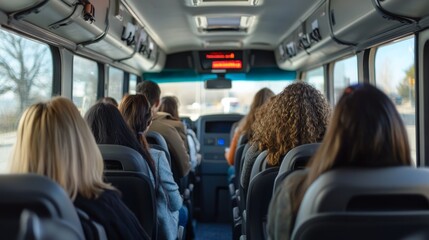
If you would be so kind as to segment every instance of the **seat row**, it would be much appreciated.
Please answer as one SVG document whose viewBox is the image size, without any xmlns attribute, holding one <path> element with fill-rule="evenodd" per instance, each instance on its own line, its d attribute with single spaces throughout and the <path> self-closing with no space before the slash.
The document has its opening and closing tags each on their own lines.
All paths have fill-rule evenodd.
<svg viewBox="0 0 429 240">
<path fill-rule="evenodd" d="M 371 169 L 353 168 L 338 169 L 327 172 L 317 179 L 306 192 L 297 216 L 291 239 L 427 239 L 429 235 L 429 170 L 424 168 L 416 168 L 408 167 L 391 167 Z M 267 232 L 268 207 L 274 192 L 278 190 L 283 181 L 296 171 L 305 171 L 305 167 L 320 145 L 319 143 L 301 145 L 288 152 L 284 157 L 280 167 L 271 167 L 264 165 L 265 152 L 259 154 L 253 166 L 250 185 L 246 191 L 239 183 L 240 169 L 243 154 L 237 151 L 245 151 L 250 147 L 243 143 L 237 150 L 235 169 L 235 182 L 231 182 L 230 188 L 234 209 L 234 239 L 268 239 Z"/>
</svg>

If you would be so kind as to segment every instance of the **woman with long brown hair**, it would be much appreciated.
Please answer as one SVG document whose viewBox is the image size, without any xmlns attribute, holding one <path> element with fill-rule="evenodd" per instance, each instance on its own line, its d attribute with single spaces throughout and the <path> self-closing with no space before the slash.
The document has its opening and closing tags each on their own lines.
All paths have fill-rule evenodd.
<svg viewBox="0 0 429 240">
<path fill-rule="evenodd" d="M 183 201 L 179 191 L 179 189 L 173 178 L 173 175 L 168 161 L 164 152 L 149 148 L 146 140 L 145 135 L 152 121 L 152 113 L 149 101 L 147 99 L 144 95 L 139 94 L 137 95 L 128 95 L 123 98 L 119 106 L 120 111 L 125 120 L 132 130 L 140 142 L 144 151 L 148 153 L 154 162 L 157 176 L 160 185 L 157 189 L 158 237 L 161 239 L 176 239 L 177 237 L 179 210 L 182 206 Z"/>
<path fill-rule="evenodd" d="M 256 111 L 275 94 L 269 89 L 267 88 L 262 88 L 256 93 L 254 97 L 248 113 L 239 123 L 235 131 L 229 148 L 225 154 L 225 156 L 229 164 L 230 165 L 234 165 L 234 156 L 236 151 L 239 138 L 244 133 L 249 139 L 252 135 L 251 124 L 256 120 Z"/>
<path fill-rule="evenodd" d="M 272 198 L 269 209 L 268 226 L 269 239 L 289 239 L 298 210 L 306 190 L 322 174 L 332 169 L 348 167 L 363 167 L 368 168 L 412 165 L 409 145 L 406 131 L 400 116 L 391 100 L 382 92 L 374 86 L 366 85 L 354 85 L 346 88 L 336 107 L 326 134 L 319 149 L 311 160 L 308 170 L 295 172 L 287 178 Z"/>
</svg>

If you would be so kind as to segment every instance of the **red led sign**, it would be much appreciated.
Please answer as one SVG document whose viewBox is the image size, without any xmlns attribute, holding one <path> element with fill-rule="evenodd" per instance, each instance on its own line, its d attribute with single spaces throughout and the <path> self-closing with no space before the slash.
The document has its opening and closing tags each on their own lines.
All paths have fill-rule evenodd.
<svg viewBox="0 0 429 240">
<path fill-rule="evenodd" d="M 206 56 L 206 59 L 233 59 L 235 58 L 235 54 L 233 53 L 228 53 L 214 52 L 210 52 L 212 53 L 208 53 L 204 56 Z"/>
<path fill-rule="evenodd" d="M 242 67 L 242 61 L 240 60 L 220 60 L 218 61 L 212 61 L 212 69 L 241 69 Z"/>
</svg>

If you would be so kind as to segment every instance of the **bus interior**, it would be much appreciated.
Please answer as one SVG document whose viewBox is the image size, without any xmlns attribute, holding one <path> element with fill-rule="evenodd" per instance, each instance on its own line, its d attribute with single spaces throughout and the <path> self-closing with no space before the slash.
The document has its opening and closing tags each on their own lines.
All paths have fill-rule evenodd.
<svg viewBox="0 0 429 240">
<path fill-rule="evenodd" d="M 267 173 L 268 189 L 260 197 L 260 203 L 251 205 L 255 215 L 248 215 L 250 206 L 240 205 L 247 196 L 242 196 L 237 182 L 240 176 L 228 177 L 229 166 L 225 158 L 225 151 L 230 145 L 236 123 L 248 113 L 253 97 L 259 89 L 266 87 L 278 95 L 287 86 L 296 81 L 306 82 L 321 92 L 326 98 L 333 109 L 347 86 L 357 83 L 371 84 L 383 91 L 393 102 L 405 125 L 411 150 L 411 157 L 416 168 L 425 168 L 429 163 L 429 104 L 429 1 L 419 0 L 206 0 L 20 0 L 10 1 L 2 0 L 0 4 L 0 153 L 0 174 L 7 176 L 10 156 L 16 137 L 19 119 L 26 108 L 34 103 L 48 100 L 55 96 L 62 96 L 72 100 L 82 115 L 101 97 L 111 97 L 120 102 L 124 95 L 136 94 L 136 85 L 149 79 L 160 86 L 162 96 L 175 96 L 178 100 L 181 120 L 187 128 L 194 131 L 200 144 L 198 155 L 202 160 L 185 184 L 191 227 L 178 239 L 268 239 L 266 232 L 267 209 L 277 173 Z M 12 222 L 1 211 L 8 208 L 0 205 L 0 222 Z M 0 192 L 8 186 L 0 175 Z M 366 235 L 368 240 L 384 235 Z M 307 239 L 318 239 L 316 235 L 309 235 Z M 425 209 L 424 216 L 429 216 L 429 209 Z"/>
</svg>

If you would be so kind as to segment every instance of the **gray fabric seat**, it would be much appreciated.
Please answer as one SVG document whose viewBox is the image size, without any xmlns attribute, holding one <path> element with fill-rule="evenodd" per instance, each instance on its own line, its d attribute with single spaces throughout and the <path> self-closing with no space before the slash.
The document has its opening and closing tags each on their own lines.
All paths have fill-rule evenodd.
<svg viewBox="0 0 429 240">
<path fill-rule="evenodd" d="M 258 174 L 265 169 L 266 161 L 266 159 L 268 152 L 269 151 L 265 150 L 258 155 L 252 167 L 251 173 L 250 176 L 250 183 L 251 183 L 253 178 Z"/>
<path fill-rule="evenodd" d="M 262 171 L 255 176 L 250 183 L 247 195 L 246 216 L 246 239 L 266 239 L 267 235 L 266 232 L 266 228 L 268 208 L 272 195 L 272 191 L 274 180 L 278 174 L 279 168 L 277 167 L 273 167 Z"/>
<path fill-rule="evenodd" d="M 0 228 L 2 239 L 16 239 L 20 228 L 20 218 L 21 212 L 25 209 L 29 210 L 36 214 L 42 219 L 57 219 L 68 224 L 77 237 L 81 239 L 85 239 L 81 224 L 74 206 L 72 202 L 64 190 L 57 184 L 46 177 L 33 174 L 13 174 L 9 175 L 0 175 Z"/>
<path fill-rule="evenodd" d="M 157 216 L 155 190 L 152 182 L 150 178 L 150 172 L 148 164 L 138 152 L 133 149 L 119 145 L 109 145 L 99 144 L 98 146 L 105 162 L 105 168 L 104 175 L 107 182 L 109 182 L 118 189 L 119 189 L 122 195 L 122 199 L 129 209 L 134 213 L 144 229 L 153 239 L 156 239 L 157 227 Z"/>
<path fill-rule="evenodd" d="M 386 168 L 371 169 L 353 168 L 332 170 L 319 177 L 306 192 L 298 213 L 293 232 L 292 239 L 423 239 L 429 235 L 429 170 L 410 167 L 388 167 Z"/>
<path fill-rule="evenodd" d="M 274 184 L 273 191 L 274 193 L 281 183 L 286 177 L 288 175 L 293 171 L 305 168 L 310 159 L 318 149 L 321 143 L 312 143 L 310 144 L 304 144 L 294 148 L 289 151 L 285 156 L 280 166 L 279 172 L 276 178 Z"/>
<path fill-rule="evenodd" d="M 166 143 L 165 139 L 160 133 L 152 131 L 148 131 L 146 134 L 146 139 L 147 141 L 150 145 L 150 147 L 164 152 L 171 167 L 171 157 L 169 152 L 167 143 Z"/>
</svg>

